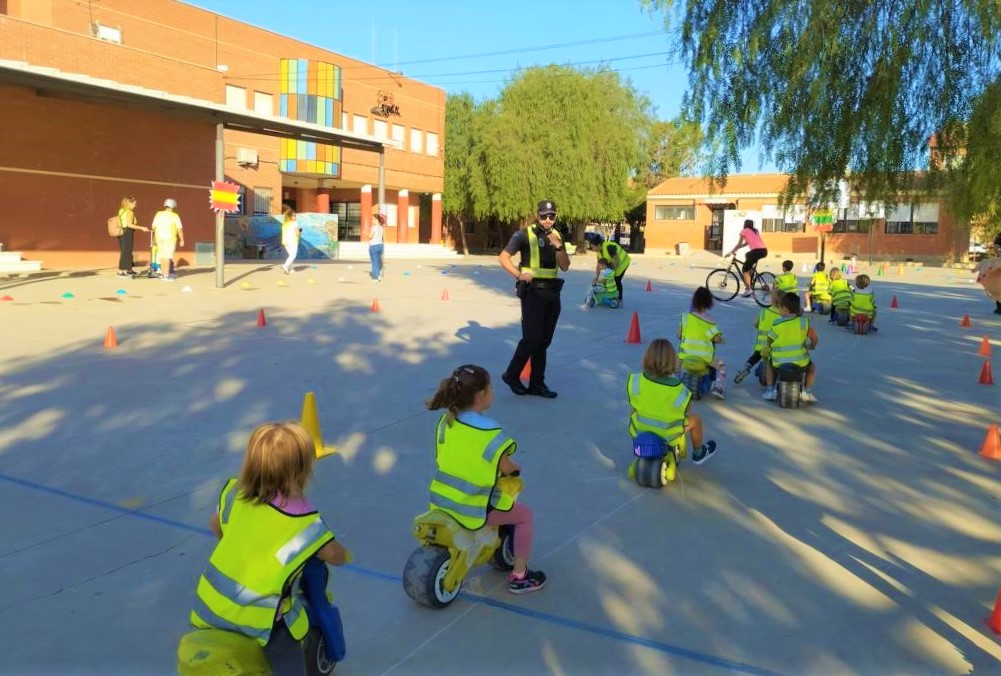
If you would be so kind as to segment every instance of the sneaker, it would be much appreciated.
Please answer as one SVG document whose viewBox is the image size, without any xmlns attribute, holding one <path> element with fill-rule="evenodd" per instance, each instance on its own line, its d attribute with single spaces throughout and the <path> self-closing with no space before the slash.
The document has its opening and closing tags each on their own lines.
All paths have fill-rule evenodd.
<svg viewBox="0 0 1001 676">
<path fill-rule="evenodd" d="M 170 275 L 166 276 L 162 276 L 159 278 L 163 281 L 171 282 L 175 282 L 177 279 L 176 275 Z"/>
<path fill-rule="evenodd" d="M 803 312 L 813 312 L 813 310 L 811 306 L 807 305 L 807 306 L 803 308 Z"/>
<path fill-rule="evenodd" d="M 878 332 L 878 327 L 872 326 L 870 326 L 868 330 L 869 330 L 870 333 Z"/>
<path fill-rule="evenodd" d="M 777 389 L 773 387 L 766 390 L 763 395 L 763 399 L 767 401 L 775 401 L 777 398 Z"/>
<path fill-rule="evenodd" d="M 379 283 L 381 280 L 381 278 L 373 278 L 371 281 L 374 283 Z"/>
<path fill-rule="evenodd" d="M 514 394 L 521 396 L 529 394 L 529 391 L 520 380 L 509 378 L 506 372 L 502 374 L 501 378 L 504 383 L 508 385 Z"/>
<path fill-rule="evenodd" d="M 726 399 L 725 391 L 722 387 L 717 385 L 718 386 L 713 386 L 711 390 L 711 394 L 715 397 L 722 400 Z"/>
<path fill-rule="evenodd" d="M 557 393 L 551 390 L 544 384 L 541 385 L 535 386 L 528 388 L 528 394 L 538 396 L 549 399 L 557 398 Z"/>
<path fill-rule="evenodd" d="M 801 391 L 800 396 L 802 402 L 817 404 L 817 399 L 813 393 L 809 390 L 805 389 Z"/>
<path fill-rule="evenodd" d="M 742 294 L 741 293 L 741 298 L 751 298 L 753 295 L 753 290 L 749 290 Z"/>
<path fill-rule="evenodd" d="M 546 575 L 541 571 L 536 571 L 526 570 L 525 574 L 520 578 L 513 575 L 509 578 L 508 591 L 513 594 L 522 594 L 537 591 L 543 588 L 546 582 Z"/>
<path fill-rule="evenodd" d="M 128 272 L 122 271 L 118 271 L 117 274 L 118 277 L 129 277 L 131 276 Z"/>
<path fill-rule="evenodd" d="M 692 462 L 696 465 L 701 465 L 709 458 L 709 448 L 707 444 L 703 444 L 700 448 L 696 449 L 692 454 Z"/>
<path fill-rule="evenodd" d="M 285 275 L 289 275 L 290 273 L 289 269 L 288 269 L 283 266 L 281 267 L 282 271 Z"/>
<path fill-rule="evenodd" d="M 734 376 L 734 383 L 738 384 L 750 374 L 751 368 L 750 364 L 745 364 Z"/>
</svg>

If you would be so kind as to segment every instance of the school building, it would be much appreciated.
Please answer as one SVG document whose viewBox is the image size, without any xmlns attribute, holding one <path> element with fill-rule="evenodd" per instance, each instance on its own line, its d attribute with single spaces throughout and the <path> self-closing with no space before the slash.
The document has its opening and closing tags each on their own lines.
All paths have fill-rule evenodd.
<svg viewBox="0 0 1001 676">
<path fill-rule="evenodd" d="M 647 193 L 645 235 L 647 252 L 690 249 L 721 250 L 724 218 L 752 216 L 762 233 L 770 254 L 800 254 L 820 256 L 821 234 L 813 225 L 813 215 L 804 204 L 795 204 L 786 211 L 780 207 L 779 195 L 786 185 L 788 176 L 781 174 L 730 175 L 724 188 L 712 187 L 710 179 L 683 177 L 668 179 Z M 857 255 L 861 261 L 870 256 L 875 260 L 914 261 L 937 263 L 960 261 L 966 256 L 969 238 L 969 225 L 956 223 L 943 201 L 928 195 L 902 196 L 899 204 L 892 209 L 853 200 L 846 208 L 832 208 L 833 228 L 826 234 L 825 253 L 826 258 Z"/>
<path fill-rule="evenodd" d="M 136 195 L 139 222 L 148 226 L 166 197 L 175 198 L 184 223 L 186 245 L 176 257 L 192 263 L 197 246 L 211 247 L 215 239 L 215 215 L 209 208 L 209 189 L 221 154 L 225 180 L 240 185 L 242 213 L 226 219 L 226 255 L 250 255 L 254 227 L 279 215 L 283 203 L 320 218 L 332 240 L 357 243 L 366 236 L 374 209 L 387 215 L 386 245 L 441 247 L 445 91 L 384 69 L 174 0 L 0 0 L 0 196 L 0 241 L 5 252 L 15 250 L 47 267 L 116 267 L 118 242 L 107 234 L 106 220 L 116 213 L 123 194 Z M 144 257 L 143 233 L 136 233 L 136 259 Z"/>
</svg>

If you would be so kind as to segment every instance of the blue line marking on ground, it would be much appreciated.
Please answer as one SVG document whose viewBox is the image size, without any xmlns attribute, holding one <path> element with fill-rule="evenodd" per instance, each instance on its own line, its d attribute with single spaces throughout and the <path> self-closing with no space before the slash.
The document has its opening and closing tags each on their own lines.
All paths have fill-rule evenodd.
<svg viewBox="0 0 1001 676">
<path fill-rule="evenodd" d="M 463 592 L 461 597 L 471 602 L 552 624 L 623 642 L 648 648 L 666 654 L 741 673 L 754 674 L 760 676 L 781 676 L 780 673 L 720 657 L 649 639 L 508 603 L 487 597 Z M 26 488 L 107 510 L 191 532 L 215 537 L 210 529 L 124 507 L 35 482 L 0 473 L 0 480 Z M 370 578 L 401 584 L 401 577 L 347 563 L 342 569 Z"/>
</svg>

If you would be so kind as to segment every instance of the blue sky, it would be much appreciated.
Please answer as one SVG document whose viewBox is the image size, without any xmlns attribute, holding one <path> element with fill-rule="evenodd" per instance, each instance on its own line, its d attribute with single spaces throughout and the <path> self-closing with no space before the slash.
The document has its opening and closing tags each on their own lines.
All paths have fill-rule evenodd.
<svg viewBox="0 0 1001 676">
<path fill-rule="evenodd" d="M 676 117 L 687 83 L 687 73 L 673 55 L 675 45 L 659 14 L 649 15 L 637 0 L 509 0 L 497 2 L 477 0 L 191 0 L 191 4 L 364 61 L 402 72 L 409 77 L 444 88 L 449 94 L 467 91 L 478 99 L 495 97 L 511 74 L 521 68 L 554 63 L 593 66 L 603 62 L 618 71 L 651 100 L 661 120 Z M 759 171 L 756 151 L 744 153 L 743 173 Z"/>
</svg>

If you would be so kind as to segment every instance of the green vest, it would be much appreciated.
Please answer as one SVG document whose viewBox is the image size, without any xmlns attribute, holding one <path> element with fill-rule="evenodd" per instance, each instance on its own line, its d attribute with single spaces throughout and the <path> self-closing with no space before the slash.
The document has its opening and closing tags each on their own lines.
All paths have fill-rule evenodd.
<svg viewBox="0 0 1001 676">
<path fill-rule="evenodd" d="M 832 299 L 833 304 L 836 308 L 843 309 L 848 308 L 851 302 L 851 298 L 852 292 L 846 279 L 838 279 L 831 281 L 829 289 Z"/>
<path fill-rule="evenodd" d="M 600 248 L 601 253 L 601 257 L 607 259 L 614 272 L 615 276 L 619 276 L 623 274 L 629 266 L 631 262 L 629 255 L 621 245 L 615 244 L 619 252 L 618 257 L 613 258 L 609 253 L 609 246 L 612 242 L 603 241 Z"/>
<path fill-rule="evenodd" d="M 279 610 L 293 638 L 302 640 L 309 628 L 309 621 L 298 590 L 298 575 L 306 562 L 335 537 L 316 511 L 301 515 L 286 514 L 274 506 L 254 504 L 239 497 L 236 479 L 229 479 L 220 496 L 218 512 L 223 538 L 217 543 L 197 587 L 198 599 L 189 619 L 196 628 L 216 628 L 235 632 L 254 638 L 262 645 L 267 644 Z"/>
<path fill-rule="evenodd" d="M 558 275 L 558 271 L 557 267 L 549 268 L 541 268 L 540 255 L 539 239 L 535 232 L 534 226 L 529 226 L 527 229 L 530 253 L 529 262 L 529 270 L 534 278 L 541 279 L 555 279 Z M 559 233 L 553 230 L 557 235 L 559 238 Z"/>
<path fill-rule="evenodd" d="M 696 359 L 707 364 L 711 363 L 714 355 L 715 347 L 712 339 L 721 333 L 715 324 L 709 322 L 693 313 L 689 312 L 682 315 L 681 320 L 681 340 L 679 350 L 679 358 L 681 362 L 692 359 Z"/>
<path fill-rule="evenodd" d="M 863 315 L 871 318 L 875 310 L 875 298 L 871 292 L 864 290 L 857 290 L 851 294 L 851 300 L 849 313 L 852 318 L 858 315 Z"/>
<path fill-rule="evenodd" d="M 810 287 L 811 293 L 811 298 L 815 301 L 829 302 L 831 299 L 829 288 L 831 283 L 826 273 L 822 271 L 814 272 Z"/>
<path fill-rule="evenodd" d="M 692 394 L 680 381 L 673 379 L 676 384 L 669 385 L 652 380 L 642 373 L 634 373 L 627 378 L 627 396 L 632 409 L 629 425 L 629 433 L 634 438 L 641 432 L 652 432 L 663 438 L 669 446 L 676 445 L 684 435 L 684 427 L 687 410 Z"/>
<path fill-rule="evenodd" d="M 618 292 L 615 277 L 611 274 L 604 276 L 599 274 L 596 286 L 597 287 L 596 291 L 600 291 L 600 293 L 607 295 L 617 295 Z"/>
<path fill-rule="evenodd" d="M 775 284 L 780 291 L 784 293 L 798 293 L 798 278 L 794 272 L 779 274 L 775 279 Z"/>
<path fill-rule="evenodd" d="M 756 342 L 754 348 L 755 351 L 760 352 L 767 344 L 767 339 L 769 332 L 776 321 L 782 317 L 779 311 L 772 307 L 760 309 L 758 314 Z"/>
<path fill-rule="evenodd" d="M 451 426 L 446 423 L 447 413 L 439 420 L 436 430 L 436 452 L 437 472 L 430 485 L 430 509 L 438 509 L 452 516 L 466 529 L 477 530 L 485 525 L 489 506 L 498 511 L 509 511 L 514 505 L 514 499 L 496 487 L 501 459 L 506 452 L 515 453 L 517 444 L 500 429 L 480 429 L 453 419 Z"/>
<path fill-rule="evenodd" d="M 790 315 L 781 318 L 774 323 L 768 335 L 771 342 L 770 352 L 772 365 L 777 367 L 786 364 L 794 364 L 805 367 L 810 361 L 806 345 L 809 328 L 809 320 L 802 316 Z"/>
</svg>

